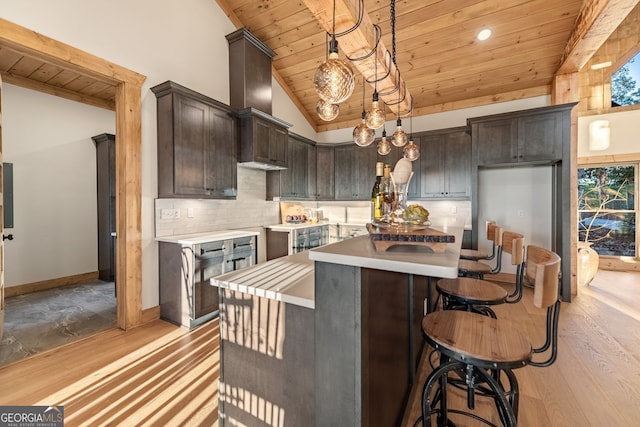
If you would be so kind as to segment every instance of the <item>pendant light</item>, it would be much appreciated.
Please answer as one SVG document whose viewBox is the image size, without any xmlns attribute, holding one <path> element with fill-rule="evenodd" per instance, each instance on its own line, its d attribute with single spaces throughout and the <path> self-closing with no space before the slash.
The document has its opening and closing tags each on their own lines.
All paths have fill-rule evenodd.
<svg viewBox="0 0 640 427">
<path fill-rule="evenodd" d="M 361 117 L 361 123 L 354 128 L 353 135 L 353 139 L 356 145 L 364 147 L 368 146 L 374 141 L 375 137 L 375 131 L 367 126 L 365 119 L 366 113 L 364 107 L 365 81 L 363 76 L 363 95 L 362 106 L 363 108 Z"/>
<path fill-rule="evenodd" d="M 383 128 L 382 137 L 380 141 L 378 143 L 377 150 L 378 154 L 383 155 L 383 156 L 389 154 L 391 150 L 391 144 L 389 140 L 387 140 L 386 128 Z"/>
<path fill-rule="evenodd" d="M 376 58 L 375 63 L 374 90 L 372 98 L 372 104 L 371 109 L 367 112 L 365 120 L 368 127 L 372 129 L 378 129 L 382 127 L 385 123 L 386 118 L 385 115 L 385 111 L 379 107 L 379 99 L 377 89 L 378 73 L 377 62 L 378 64 L 377 55 L 377 43 L 374 52 Z"/>
<path fill-rule="evenodd" d="M 338 54 L 338 43 L 336 39 L 335 24 L 335 0 L 333 1 L 333 27 L 329 49 L 328 59 L 316 69 L 314 76 L 314 86 L 320 98 L 331 104 L 338 104 L 348 99 L 353 92 L 355 85 L 355 79 L 353 71 L 346 61 L 339 59 Z"/>
<path fill-rule="evenodd" d="M 409 143 L 405 147 L 403 151 L 403 157 L 410 161 L 414 161 L 418 159 L 420 155 L 419 148 L 413 141 L 412 126 L 413 97 L 412 100 L 411 105 L 410 128 L 410 132 Z"/>
<path fill-rule="evenodd" d="M 398 108 L 396 125 L 397 125 L 396 131 L 394 133 L 391 140 L 392 144 L 397 147 L 403 147 L 407 144 L 408 138 L 406 132 L 402 128 L 402 121 L 400 117 L 400 96 L 398 96 L 399 100 L 398 101 Z"/>
<path fill-rule="evenodd" d="M 339 104 L 333 104 L 328 102 L 323 99 L 319 99 L 319 100 L 316 106 L 316 111 L 320 119 L 327 121 L 332 121 L 338 116 L 339 112 Z"/>
<path fill-rule="evenodd" d="M 407 135 L 402 129 L 402 122 L 400 116 L 400 104 L 402 100 L 400 98 L 400 86 L 397 86 L 398 94 L 397 122 L 396 120 L 397 128 L 391 139 L 392 144 L 397 147 L 402 147 L 406 145 L 407 141 Z M 395 15 L 395 0 L 390 0 L 390 22 L 392 34 L 392 59 L 397 71 L 398 69 L 396 59 L 396 41 L 395 26 L 396 22 Z M 398 70 L 398 81 L 400 79 L 400 75 Z M 406 97 L 406 83 L 404 87 Z"/>
</svg>

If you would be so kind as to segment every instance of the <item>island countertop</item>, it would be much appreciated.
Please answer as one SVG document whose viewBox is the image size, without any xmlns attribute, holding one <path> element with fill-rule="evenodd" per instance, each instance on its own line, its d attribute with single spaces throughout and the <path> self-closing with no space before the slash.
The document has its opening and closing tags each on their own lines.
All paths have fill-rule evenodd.
<svg viewBox="0 0 640 427">
<path fill-rule="evenodd" d="M 314 293 L 314 263 L 309 259 L 307 251 L 296 254 L 279 258 L 239 270 L 217 276 L 211 280 L 211 285 L 226 289 L 293 304 L 313 309 L 315 300 Z"/>
<path fill-rule="evenodd" d="M 444 253 L 435 253 L 429 248 L 411 245 L 400 245 L 394 246 L 385 251 L 377 251 L 371 241 L 369 235 L 357 237 L 333 244 L 313 249 L 309 252 L 309 258 L 316 261 L 382 270 L 442 278 L 458 278 L 458 264 L 464 227 L 460 226 L 443 225 L 431 227 L 455 236 L 455 242 L 447 245 Z"/>
</svg>

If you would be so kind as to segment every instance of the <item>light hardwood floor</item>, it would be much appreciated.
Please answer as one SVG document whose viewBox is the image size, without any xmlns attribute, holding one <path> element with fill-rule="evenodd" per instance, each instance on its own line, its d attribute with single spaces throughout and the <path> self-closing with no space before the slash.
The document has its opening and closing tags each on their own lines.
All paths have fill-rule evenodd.
<svg viewBox="0 0 640 427">
<path fill-rule="evenodd" d="M 190 332 L 160 320 L 125 332 L 114 329 L 0 368 L 0 405 L 65 405 L 65 426 L 139 425 L 150 426 L 217 426 L 217 394 L 219 370 L 219 337 L 217 320 Z M 560 322 L 560 352 L 557 362 L 549 368 L 526 367 L 518 371 L 521 395 L 519 425 L 524 427 L 597 426 L 637 426 L 640 415 L 640 273 L 615 273 L 601 270 L 588 288 L 582 288 L 572 304 L 563 304 Z M 522 305 L 507 305 L 498 309 L 498 315 L 526 327 L 535 337 L 541 337 L 544 315 L 527 309 L 531 295 L 528 289 Z M 418 402 L 414 400 L 413 409 L 408 413 L 406 425 L 414 424 Z M 474 425 L 466 421 L 460 425 Z"/>
</svg>

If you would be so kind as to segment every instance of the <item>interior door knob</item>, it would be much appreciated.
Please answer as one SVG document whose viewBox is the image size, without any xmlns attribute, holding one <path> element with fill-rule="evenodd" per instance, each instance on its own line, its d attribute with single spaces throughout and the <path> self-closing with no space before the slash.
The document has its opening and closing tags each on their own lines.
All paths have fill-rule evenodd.
<svg viewBox="0 0 640 427">
<path fill-rule="evenodd" d="M 6 240 L 13 240 L 14 238 L 13 234 L 4 235 L 3 233 L 3 241 Z"/>
</svg>

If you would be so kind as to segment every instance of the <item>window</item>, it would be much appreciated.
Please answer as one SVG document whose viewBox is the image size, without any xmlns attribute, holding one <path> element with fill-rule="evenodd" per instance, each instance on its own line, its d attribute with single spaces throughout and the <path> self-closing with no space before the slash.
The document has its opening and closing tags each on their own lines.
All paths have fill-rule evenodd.
<svg viewBox="0 0 640 427">
<path fill-rule="evenodd" d="M 592 243 L 591 247 L 601 255 L 608 256 L 636 256 L 636 218 L 638 209 L 635 199 L 637 187 L 638 163 L 584 167 L 578 169 L 578 232 L 580 241 L 587 241 Z"/>
<path fill-rule="evenodd" d="M 640 51 L 624 65 L 613 74 L 611 80 L 611 101 L 612 107 L 640 104 Z"/>
</svg>

